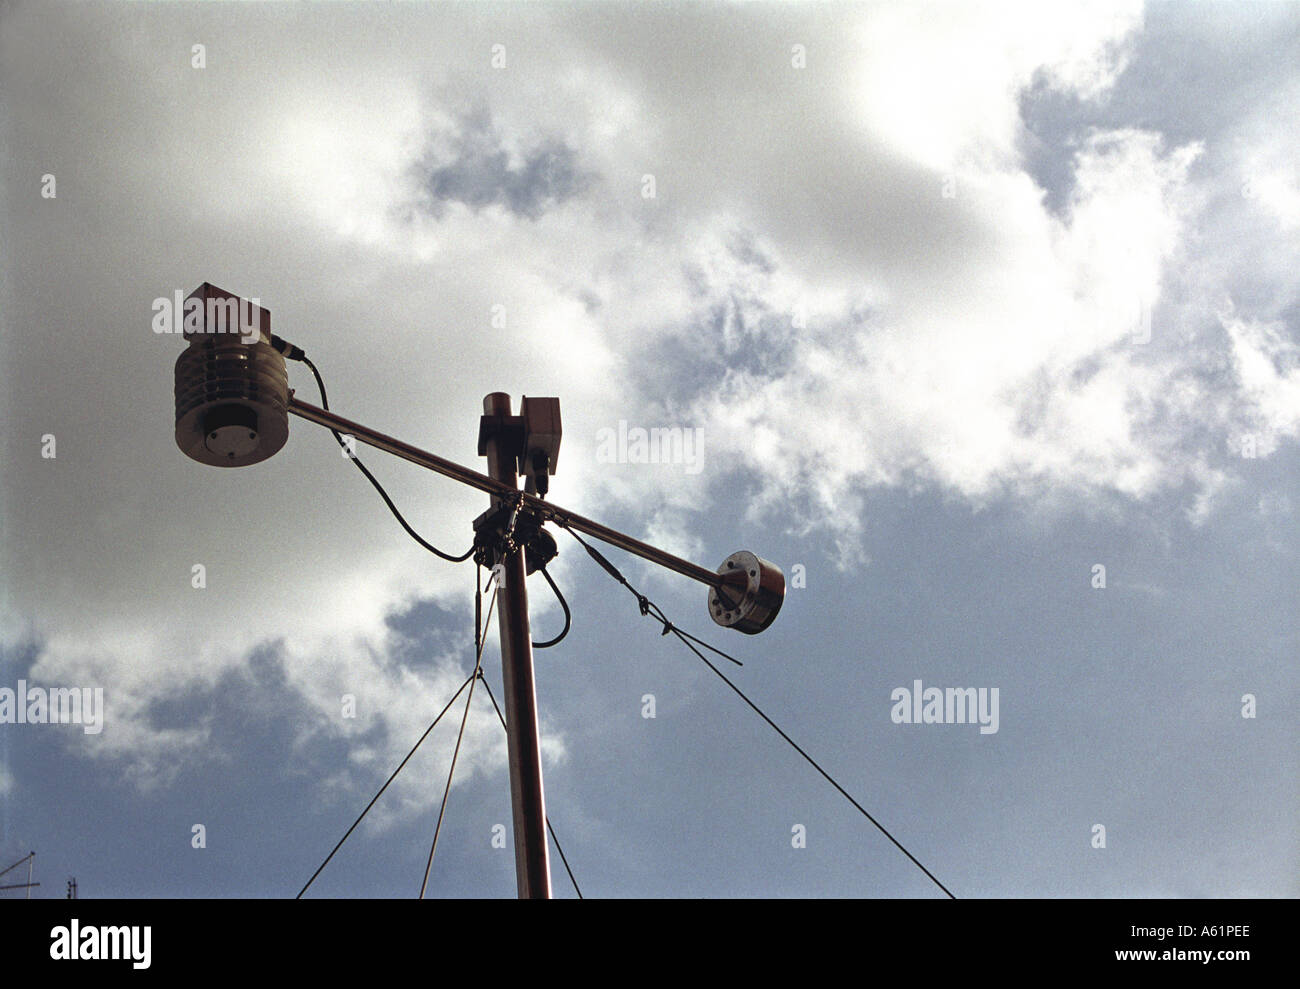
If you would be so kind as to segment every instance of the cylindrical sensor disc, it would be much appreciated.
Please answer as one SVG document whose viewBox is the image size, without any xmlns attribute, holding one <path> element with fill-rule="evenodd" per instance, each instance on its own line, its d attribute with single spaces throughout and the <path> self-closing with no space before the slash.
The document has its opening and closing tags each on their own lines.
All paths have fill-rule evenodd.
<svg viewBox="0 0 1300 989">
<path fill-rule="evenodd" d="M 717 572 L 725 578 L 724 586 L 709 591 L 709 612 L 715 623 L 724 627 L 734 628 L 747 634 L 756 634 L 769 627 L 779 611 L 784 599 L 785 583 L 783 574 L 779 567 L 747 551 L 738 551 L 726 559 Z"/>
<path fill-rule="evenodd" d="M 283 447 L 288 438 L 288 378 L 283 357 L 262 338 L 248 345 L 235 336 L 193 337 L 175 364 L 176 443 L 187 456 L 204 464 L 226 467 L 246 466 L 267 459 Z"/>
</svg>

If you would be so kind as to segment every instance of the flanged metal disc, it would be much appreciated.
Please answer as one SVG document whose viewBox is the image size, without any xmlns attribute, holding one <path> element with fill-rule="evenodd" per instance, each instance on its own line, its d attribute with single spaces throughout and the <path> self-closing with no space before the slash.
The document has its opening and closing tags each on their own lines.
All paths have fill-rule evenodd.
<svg viewBox="0 0 1300 989">
<path fill-rule="evenodd" d="M 711 617 L 720 626 L 734 628 L 747 634 L 757 634 L 771 625 L 782 605 L 785 591 L 785 578 L 779 567 L 746 551 L 739 551 L 728 557 L 716 571 L 727 579 L 723 587 L 711 589 L 709 593 L 709 609 Z"/>
</svg>

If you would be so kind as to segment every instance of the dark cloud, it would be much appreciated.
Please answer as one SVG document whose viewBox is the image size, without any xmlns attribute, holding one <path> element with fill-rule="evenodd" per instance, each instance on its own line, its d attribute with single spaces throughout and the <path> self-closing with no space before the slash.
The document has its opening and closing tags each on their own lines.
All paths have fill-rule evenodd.
<svg viewBox="0 0 1300 989">
<path fill-rule="evenodd" d="M 547 137 L 523 154 L 522 162 L 513 163 L 486 111 L 478 111 L 461 119 L 461 128 L 451 143 L 451 155 L 427 154 L 418 167 L 423 174 L 421 184 L 431 198 L 430 211 L 440 216 L 445 202 L 461 202 L 477 211 L 493 205 L 504 206 L 516 215 L 535 221 L 547 210 L 579 195 L 591 185 L 594 175 L 579 167 L 575 150 L 559 137 Z"/>
</svg>

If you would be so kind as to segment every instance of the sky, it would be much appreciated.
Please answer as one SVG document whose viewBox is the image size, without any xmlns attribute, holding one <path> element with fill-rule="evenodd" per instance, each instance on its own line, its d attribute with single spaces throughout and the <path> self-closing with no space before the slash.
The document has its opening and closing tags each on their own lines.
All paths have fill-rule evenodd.
<svg viewBox="0 0 1300 989">
<path fill-rule="evenodd" d="M 294 417 L 286 447 L 264 463 L 232 470 L 195 464 L 174 443 L 172 369 L 184 341 L 152 327 L 156 301 L 210 282 L 268 308 L 273 329 L 312 357 L 340 414 L 478 470 L 477 421 L 487 392 L 560 397 L 564 434 L 549 499 L 712 569 L 741 548 L 781 566 L 790 586 L 773 627 L 750 638 L 709 621 L 704 587 L 610 548 L 605 554 L 677 624 L 744 661 L 727 675 L 959 898 L 1300 896 L 1300 732 L 1297 728 L 1300 424 L 1300 6 L 1294 3 L 936 4 L 48 4 L 0 4 L 0 722 L 6 688 L 102 690 L 102 725 L 0 723 L 0 869 L 34 851 L 34 896 L 133 897 L 293 897 L 473 668 L 474 566 L 439 561 L 409 539 L 324 429 Z M 587 897 L 941 897 L 929 879 L 561 532 L 553 574 L 574 612 L 565 642 L 535 655 L 548 816 Z M 393 898 L 418 896 L 463 706 L 455 705 L 306 895 Z M 471 705 L 427 895 L 489 898 L 515 895 L 506 740 L 481 689 Z M 426 540 L 462 553 L 484 495 L 364 447 L 361 456 Z M 997 722 L 909 716 L 916 683 L 997 696 Z M 619 426 L 692 430 L 691 453 L 645 464 L 601 444 Z M 561 610 L 536 576 L 529 583 L 534 638 L 557 634 Z M 483 663 L 502 697 L 494 621 Z M 289 385 L 315 403 L 313 379 L 292 363 Z M 554 894 L 576 894 L 552 850 Z"/>
</svg>

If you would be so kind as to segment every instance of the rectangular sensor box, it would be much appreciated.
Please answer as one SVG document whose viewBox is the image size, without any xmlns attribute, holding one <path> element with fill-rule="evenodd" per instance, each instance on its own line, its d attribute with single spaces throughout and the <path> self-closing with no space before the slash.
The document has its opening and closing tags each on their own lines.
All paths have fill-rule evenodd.
<svg viewBox="0 0 1300 989">
<path fill-rule="evenodd" d="M 560 402 L 557 397 L 526 397 L 522 398 L 521 415 L 525 421 L 526 443 L 525 455 L 530 460 L 536 452 L 544 452 L 549 460 L 549 473 L 555 473 L 561 437 Z"/>
</svg>

